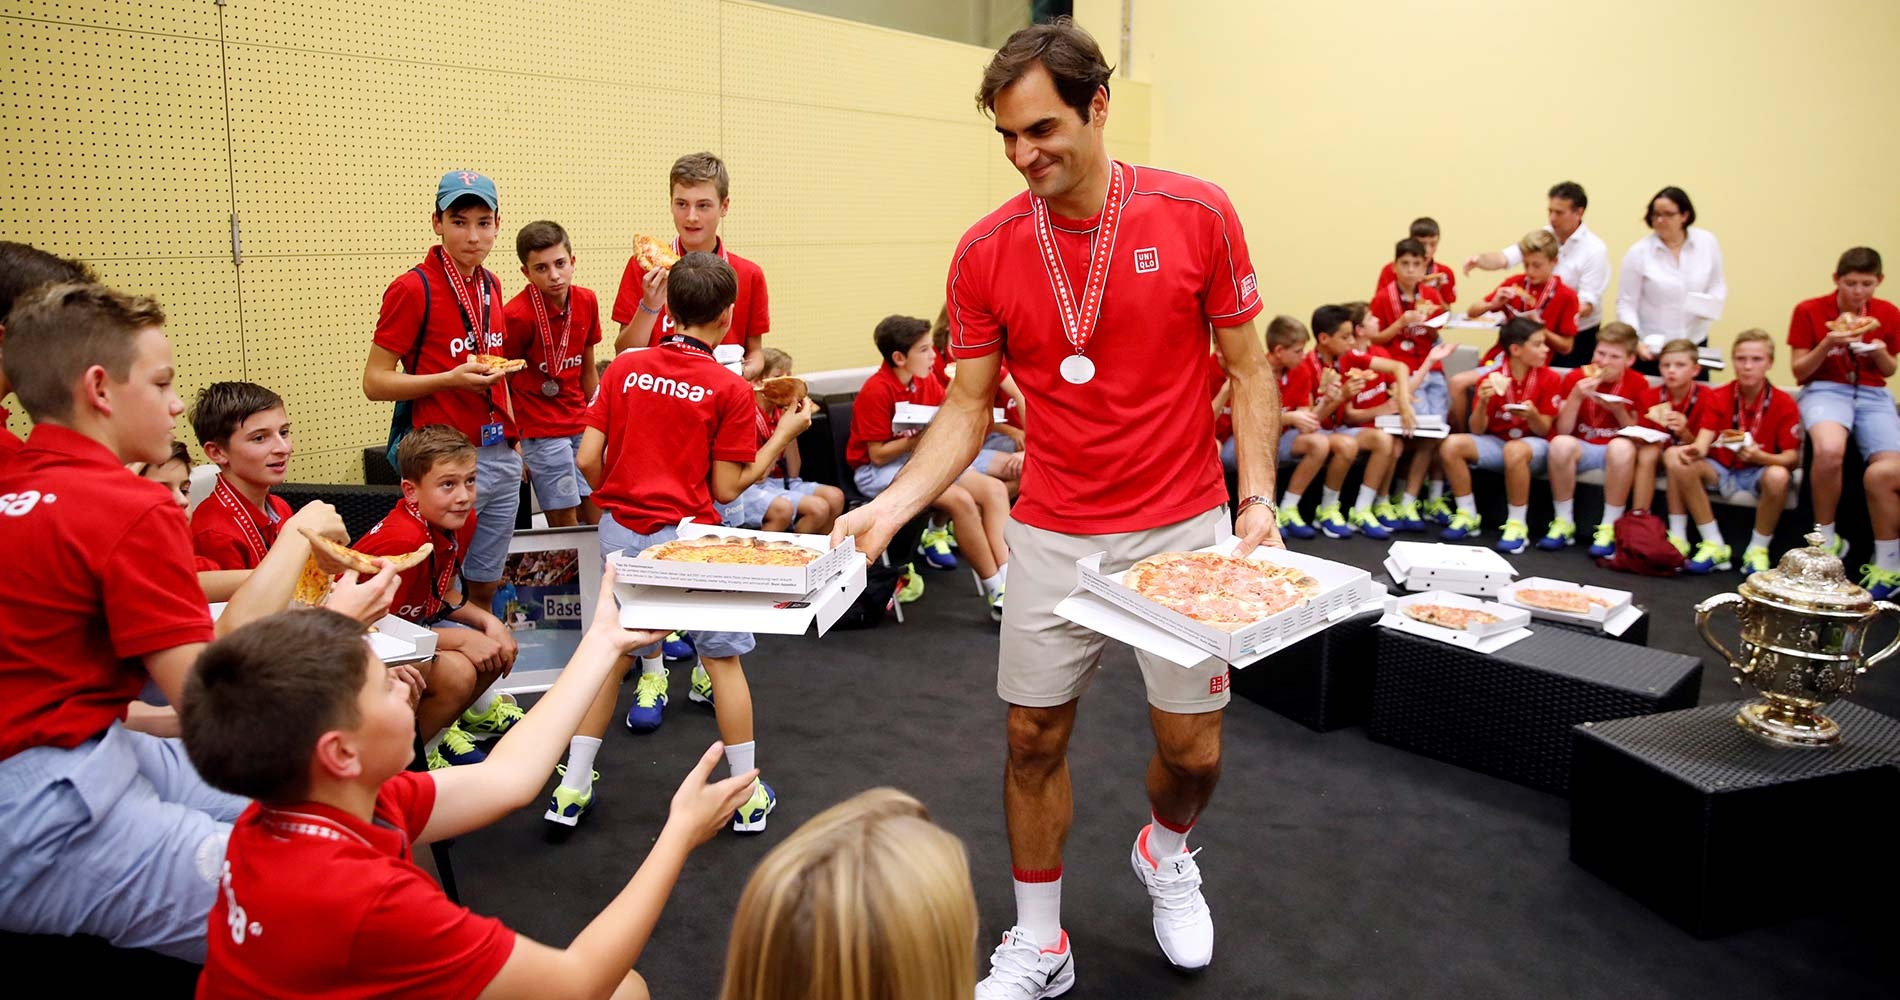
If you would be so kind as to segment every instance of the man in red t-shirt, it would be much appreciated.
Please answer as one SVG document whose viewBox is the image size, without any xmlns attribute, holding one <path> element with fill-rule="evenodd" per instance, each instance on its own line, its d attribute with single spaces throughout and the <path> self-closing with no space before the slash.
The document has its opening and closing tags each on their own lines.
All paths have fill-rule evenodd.
<svg viewBox="0 0 1900 1000">
<path fill-rule="evenodd" d="M 128 462 L 165 463 L 172 455 L 171 428 L 184 407 L 173 389 L 173 359 L 157 303 L 91 284 L 57 283 L 28 292 L 10 310 L 4 369 L 36 426 L 15 460 L 0 472 L 0 543 L 14 571 L 0 576 L 0 605 L 9 609 L 6 627 L 0 629 L 0 929 L 19 933 L 100 936 L 118 947 L 145 948 L 198 962 L 204 955 L 205 916 L 215 895 L 211 865 L 244 801 L 207 786 L 187 763 L 181 744 L 126 727 L 128 706 L 151 681 L 173 707 L 184 705 L 186 680 L 215 627 L 194 574 L 188 523 L 164 486 L 126 471 Z M 286 606 L 309 553 L 309 541 L 291 529 L 232 598 L 215 629 L 227 630 Z M 352 613 L 380 616 L 396 581 L 387 568 L 369 587 L 348 579 L 333 592 L 333 604 Z M 327 504 L 311 503 L 286 525 L 344 539 L 341 521 Z M 269 711 L 247 722 L 272 725 Z"/>
<path fill-rule="evenodd" d="M 1792 373 L 1802 388 L 1799 405 L 1813 450 L 1809 483 L 1817 525 L 1835 555 L 1845 557 L 1846 543 L 1837 537 L 1834 524 L 1842 488 L 1842 463 L 1848 437 L 1852 435 L 1869 467 L 1882 454 L 1900 455 L 1900 419 L 1885 381 L 1896 372 L 1896 355 L 1900 355 L 1900 307 L 1874 296 L 1884 277 L 1881 256 L 1872 248 L 1856 247 L 1841 255 L 1834 273 L 1835 292 L 1798 303 L 1792 314 L 1788 338 L 1792 353 Z"/>
<path fill-rule="evenodd" d="M 520 229 L 516 242 L 522 272 L 531 282 L 503 309 L 508 331 L 505 355 L 527 360 L 529 366 L 509 377 L 523 460 L 550 528 L 598 522 L 598 510 L 587 500 L 592 490 L 579 475 L 575 460 L 585 412 L 599 382 L 593 347 L 602 339 L 598 305 L 594 291 L 571 283 L 576 262 L 566 230 L 552 221 L 535 221 Z"/>
<path fill-rule="evenodd" d="M 1440 538 L 1454 542 L 1478 536 L 1482 522 L 1473 495 L 1471 467 L 1503 473 L 1506 481 L 1507 516 L 1496 549 L 1509 553 L 1522 552 L 1528 545 L 1527 513 L 1532 475 L 1542 470 L 1547 460 L 1550 434 L 1561 403 L 1561 377 L 1546 366 L 1551 349 L 1545 338 L 1546 332 L 1533 317 L 1520 315 L 1507 322 L 1500 331 L 1498 345 L 1503 365 L 1479 379 L 1465 433 L 1451 433 L 1440 445 L 1440 460 L 1448 478 L 1456 512 Z"/>
<path fill-rule="evenodd" d="M 1435 253 L 1441 238 L 1440 227 L 1432 217 L 1419 217 L 1410 224 L 1408 238 L 1418 242 L 1424 250 L 1425 266 L 1420 280 L 1422 284 L 1436 292 L 1442 304 L 1448 306 L 1456 301 L 1456 272 L 1451 267 L 1435 261 Z M 1374 298 L 1379 297 L 1386 287 L 1397 279 L 1395 263 L 1388 263 L 1382 267 L 1376 282 Z"/>
<path fill-rule="evenodd" d="M 95 280 L 89 268 L 78 261 L 63 259 L 23 243 L 0 240 L 0 342 L 4 342 L 6 318 L 16 300 L 31 289 L 53 282 L 89 282 Z M 12 414 L 0 405 L 0 470 L 4 470 L 24 443 L 5 426 Z M 0 400 L 13 391 L 12 383 L 0 371 Z"/>
<path fill-rule="evenodd" d="M 708 151 L 680 157 L 669 171 L 669 198 L 676 235 L 671 248 L 674 253 L 709 252 L 728 262 L 738 279 L 733 321 L 719 343 L 744 347 L 743 373 L 747 379 L 757 378 L 762 368 L 762 338 L 770 329 L 768 294 L 762 270 L 757 264 L 728 250 L 718 230 L 729 209 L 729 173 L 722 160 Z M 614 350 L 650 346 L 675 332 L 675 321 L 667 308 L 667 268 L 646 272 L 635 255 L 628 258 L 610 316 L 619 328 Z"/>
<path fill-rule="evenodd" d="M 1732 552 L 1715 522 L 1708 491 L 1713 488 L 1722 495 L 1753 494 L 1757 499 L 1754 532 L 1741 560 L 1743 576 L 1767 570 L 1771 566 L 1770 542 L 1788 500 L 1792 477 L 1801 462 L 1800 413 L 1794 398 L 1766 381 L 1774 358 L 1774 340 L 1764 330 L 1750 329 L 1737 335 L 1731 348 L 1732 381 L 1709 390 L 1697 410 L 1693 440 L 1664 452 L 1672 512 L 1680 506 L 1694 521 L 1702 540 L 1683 568 L 1698 575 L 1729 568 Z M 1888 584 L 1900 583 L 1900 573 Z"/>
<path fill-rule="evenodd" d="M 413 848 L 479 830 L 534 799 L 567 738 L 623 652 L 660 634 L 620 629 L 610 571 L 599 583 L 599 613 L 553 685 L 484 763 L 442 770 L 408 771 L 416 729 L 409 693 L 365 645 L 360 624 L 324 611 L 284 614 L 244 628 L 208 647 L 191 680 L 183 724 L 191 761 L 214 786 L 256 801 L 240 815 L 209 875 L 217 880 L 216 903 L 209 916 L 209 947 L 196 995 L 201 1000 L 418 996 L 537 1000 L 555 983 L 575 995 L 646 994 L 639 976 L 631 972 L 689 852 L 715 832 L 756 778 L 751 772 L 708 785 L 719 746 L 709 749 L 673 797 L 667 821 L 630 884 L 582 932 L 586 947 L 562 949 L 542 944 L 450 901 L 414 860 Z"/>
<path fill-rule="evenodd" d="M 1547 465 L 1554 507 L 1553 518 L 1537 547 L 1551 552 L 1576 543 L 1577 528 L 1573 517 L 1577 474 L 1599 470 L 1605 471 L 1603 511 L 1587 552 L 1592 558 L 1606 558 L 1614 554 L 1614 522 L 1624 514 L 1636 472 L 1640 448 L 1636 439 L 1622 435 L 1623 429 L 1638 424 L 1657 398 L 1646 377 L 1634 369 L 1639 341 L 1634 327 L 1614 321 L 1601 327 L 1590 364 L 1570 371 L 1560 386 L 1563 402 L 1555 421 Z"/>
<path fill-rule="evenodd" d="M 501 355 L 506 345 L 503 292 L 498 278 L 483 266 L 499 230 L 498 196 L 492 179 L 466 170 L 446 173 L 439 182 L 431 223 L 441 240 L 420 263 L 393 281 L 385 292 L 362 383 L 369 400 L 412 402 L 406 427 L 447 424 L 479 446 L 476 506 L 479 527 L 463 562 L 470 601 L 489 608 L 499 583 L 519 505 L 523 461 L 515 446 L 518 435 L 506 377 L 475 359 L 476 354 Z"/>
<path fill-rule="evenodd" d="M 292 451 L 291 429 L 282 398 L 267 388 L 249 382 L 219 382 L 201 389 L 190 418 L 206 457 L 220 468 L 214 491 L 190 514 L 193 548 L 203 568 L 214 570 L 253 570 L 276 541 L 283 523 L 292 513 L 288 504 L 268 491 L 285 480 Z"/>
<path fill-rule="evenodd" d="M 1112 161 L 1104 148 L 1109 72 L 1093 39 L 1069 22 L 1020 29 L 995 54 L 980 90 L 1010 160 L 1029 186 L 967 231 L 953 255 L 946 294 L 959 376 L 903 474 L 875 501 L 843 515 L 834 536 L 854 535 L 870 556 L 966 469 L 983 440 L 1003 355 L 1031 413 L 1021 489 L 1007 533 L 1014 578 L 1002 623 L 998 691 L 1009 706 L 1005 798 L 1018 918 L 994 954 L 983 996 L 1046 996 L 1070 988 L 1075 965 L 1060 920 L 1061 849 L 1072 815 L 1066 751 L 1078 700 L 1093 675 L 1107 638 L 1056 616 L 1053 607 L 1073 589 L 1078 558 L 1104 552 L 1103 570 L 1118 571 L 1151 554 L 1212 546 L 1230 526 L 1203 367 L 1212 328 L 1231 380 L 1239 482 L 1239 552 L 1278 541 L 1272 483 L 1279 410 L 1275 382 L 1254 320 L 1262 308 L 1238 215 L 1222 189 L 1198 178 Z M 1151 708 L 1158 752 L 1148 787 L 1153 822 L 1137 832 L 1130 856 L 1154 903 L 1154 928 L 1163 952 L 1179 967 L 1203 967 L 1212 959 L 1212 927 L 1186 837 L 1216 785 L 1228 665 L 1211 660 L 1190 670 L 1137 650 Z"/>
</svg>

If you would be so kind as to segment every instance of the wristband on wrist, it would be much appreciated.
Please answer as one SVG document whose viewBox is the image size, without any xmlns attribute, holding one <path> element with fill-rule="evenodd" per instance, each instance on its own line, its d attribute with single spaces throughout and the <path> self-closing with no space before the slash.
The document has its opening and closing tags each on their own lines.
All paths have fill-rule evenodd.
<svg viewBox="0 0 1900 1000">
<path fill-rule="evenodd" d="M 1277 506 L 1269 498 L 1259 495 L 1251 495 L 1241 500 L 1235 512 L 1236 519 L 1244 514 L 1250 507 L 1258 505 L 1265 506 L 1272 515 L 1277 519 Z"/>
<path fill-rule="evenodd" d="M 661 310 L 649 308 L 643 300 L 638 303 L 638 307 L 640 310 L 649 314 L 657 316 Z"/>
</svg>

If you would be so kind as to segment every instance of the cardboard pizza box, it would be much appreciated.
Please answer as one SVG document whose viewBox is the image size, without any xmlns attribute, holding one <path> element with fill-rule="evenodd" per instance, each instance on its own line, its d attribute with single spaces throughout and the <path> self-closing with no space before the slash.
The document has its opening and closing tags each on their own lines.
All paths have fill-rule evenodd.
<svg viewBox="0 0 1900 1000">
<path fill-rule="evenodd" d="M 1443 438 L 1449 435 L 1450 429 L 1443 416 L 1421 414 L 1416 417 L 1412 437 L 1417 438 Z M 1397 414 L 1388 414 L 1375 417 L 1374 425 L 1377 429 L 1396 434 L 1403 434 L 1403 425 L 1401 417 Z"/>
<path fill-rule="evenodd" d="M 734 631 L 799 636 L 815 625 L 817 634 L 823 636 L 866 588 L 866 562 L 854 552 L 849 568 L 807 593 L 792 598 L 787 595 L 616 583 L 614 593 L 620 605 L 620 622 L 623 628 L 677 630 Z"/>
<path fill-rule="evenodd" d="M 1434 588 L 1471 594 L 1478 587 L 1493 595 L 1516 575 L 1516 571 L 1502 555 L 1485 546 L 1403 541 L 1397 541 L 1390 546 L 1385 564 L 1395 581 L 1410 590 Z"/>
<path fill-rule="evenodd" d="M 1532 635 L 1527 626 L 1532 618 L 1527 611 L 1449 591 L 1428 590 L 1424 592 L 1388 599 L 1385 613 L 1378 622 L 1380 626 L 1488 654 L 1492 653 Z M 1480 610 L 1499 617 L 1500 621 L 1473 625 L 1461 630 L 1431 624 L 1409 617 L 1402 610 L 1411 604 L 1436 604 Z"/>
<path fill-rule="evenodd" d="M 1185 644 L 1189 649 L 1141 647 L 1185 666 L 1193 666 L 1211 657 L 1236 665 L 1254 661 L 1291 641 L 1361 612 L 1378 590 L 1365 570 L 1296 552 L 1261 547 L 1248 557 L 1264 562 L 1298 569 L 1317 579 L 1321 590 L 1313 598 L 1230 633 L 1207 625 L 1154 602 L 1124 585 L 1125 572 L 1105 573 L 1100 566 L 1105 553 L 1096 553 L 1078 561 L 1078 593 L 1085 592 L 1118 611 L 1121 617 L 1132 617 Z M 1230 535 L 1217 544 L 1192 551 L 1232 555 L 1239 542 Z M 1077 622 L 1114 638 L 1118 633 L 1089 622 Z"/>
<path fill-rule="evenodd" d="M 636 585 L 803 596 L 844 573 L 858 558 L 854 540 L 848 537 L 833 549 L 827 535 L 759 531 L 699 523 L 688 519 L 678 525 L 678 537 L 684 539 L 706 536 L 743 537 L 789 542 L 820 553 L 816 559 L 802 567 L 749 566 L 691 563 L 657 560 L 624 550 L 608 556 L 618 582 Z"/>
<path fill-rule="evenodd" d="M 1642 618 L 1644 611 L 1633 604 L 1633 593 L 1626 591 L 1579 584 L 1574 582 L 1549 578 L 1533 577 L 1517 581 L 1502 589 L 1498 595 L 1501 602 L 1525 609 L 1533 618 L 1591 625 L 1610 635 L 1620 635 Z M 1592 605 L 1588 613 L 1574 614 L 1529 606 L 1515 597 L 1518 591 L 1538 589 L 1577 590 L 1606 601 L 1607 605 Z"/>
<path fill-rule="evenodd" d="M 365 637 L 373 652 L 386 664 L 394 664 L 426 661 L 434 656 L 437 648 L 437 636 L 434 631 L 393 615 L 386 615 L 375 623 Z M 211 617 L 215 622 L 227 607 L 223 601 L 209 604 Z"/>
<path fill-rule="evenodd" d="M 901 401 L 895 404 L 892 422 L 893 431 L 915 430 L 926 427 L 934 418 L 940 407 L 914 404 Z M 992 408 L 993 419 L 991 423 L 1005 423 L 1007 418 L 1005 411 L 1001 408 Z"/>
<path fill-rule="evenodd" d="M 1618 435 L 1649 443 L 1668 443 L 1673 441 L 1673 437 L 1669 432 L 1636 424 L 1623 427 L 1618 431 Z"/>
</svg>

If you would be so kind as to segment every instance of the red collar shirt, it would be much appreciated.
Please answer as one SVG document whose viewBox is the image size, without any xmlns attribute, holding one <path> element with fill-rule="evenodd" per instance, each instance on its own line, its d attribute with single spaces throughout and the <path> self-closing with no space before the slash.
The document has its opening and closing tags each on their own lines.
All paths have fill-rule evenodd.
<svg viewBox="0 0 1900 1000">
<path fill-rule="evenodd" d="M 1444 300 L 1435 289 L 1420 285 L 1411 296 L 1403 295 L 1395 281 L 1382 284 L 1368 305 L 1371 313 L 1377 320 L 1381 329 L 1391 326 L 1408 310 L 1420 307 L 1420 303 L 1429 303 L 1435 311 L 1443 311 Z M 1404 363 L 1410 371 L 1417 372 L 1423 366 L 1430 352 L 1439 341 L 1439 328 L 1420 323 L 1402 329 L 1383 345 L 1389 356 Z M 1442 362 L 1432 369 L 1442 371 Z"/>
<path fill-rule="evenodd" d="M 247 570 L 256 568 L 277 539 L 283 522 L 293 514 L 287 502 L 273 495 L 266 496 L 267 511 L 258 509 L 220 476 L 214 492 L 197 506 L 190 519 L 193 550 L 201 570 Z"/>
<path fill-rule="evenodd" d="M 1829 333 L 1826 324 L 1838 318 L 1841 312 L 1836 294 L 1831 293 L 1798 303 L 1791 317 L 1788 339 L 1789 347 L 1797 349 L 1812 349 Z M 1856 355 L 1843 346 L 1829 353 L 1807 381 L 1830 381 L 1866 387 L 1885 387 L 1886 379 L 1874 364 L 1871 353 Z M 1884 343 L 1890 352 L 1900 356 L 1900 309 L 1890 302 L 1876 298 L 1870 300 L 1864 314 L 1879 321 L 1879 327 L 1861 337 L 1863 341 Z"/>
<path fill-rule="evenodd" d="M 912 379 L 906 384 L 889 364 L 885 364 L 866 379 L 852 405 L 852 418 L 846 450 L 846 462 L 852 468 L 872 464 L 868 444 L 886 442 L 920 433 L 919 429 L 893 430 L 892 425 L 897 403 L 904 402 L 922 406 L 941 406 L 945 398 L 945 385 L 934 376 Z"/>
<path fill-rule="evenodd" d="M 713 251 L 733 267 L 737 280 L 737 292 L 733 310 L 733 322 L 721 344 L 744 346 L 749 336 L 761 336 L 769 332 L 769 306 L 765 278 L 759 265 L 728 250 L 720 237 Z M 617 324 L 628 324 L 635 318 L 643 298 L 645 271 L 635 257 L 630 257 L 625 267 L 610 317 Z M 650 344 L 658 344 L 662 338 L 675 332 L 675 322 L 663 304 L 651 334 Z M 675 253 L 683 252 L 677 236 L 671 246 Z"/>
<path fill-rule="evenodd" d="M 946 284 L 952 346 L 960 358 L 1002 351 L 1034 417 L 1014 518 L 1032 526 L 1070 533 L 1121 533 L 1174 524 L 1220 505 L 1227 497 L 1203 375 L 1213 329 L 1245 325 L 1262 310 L 1239 216 L 1219 186 L 1186 175 L 1114 162 L 1125 192 L 1117 205 L 1117 232 L 1107 246 L 1106 282 L 1086 356 L 1094 364 L 1094 378 L 1079 386 L 1063 379 L 1058 366 L 1075 355 L 1053 287 L 1059 273 L 1082 301 L 1103 220 L 1048 217 L 1056 261 L 1048 259 L 1039 240 L 1032 194 L 1020 193 L 972 227 L 958 243 Z"/>
<path fill-rule="evenodd" d="M 1314 380 L 1317 370 L 1302 363 L 1285 368 L 1279 372 L 1280 394 L 1282 409 L 1287 411 L 1316 406 L 1316 384 Z"/>
<path fill-rule="evenodd" d="M 414 623 L 428 625 L 440 620 L 446 608 L 444 595 L 461 591 L 458 568 L 475 531 L 477 516 L 472 510 L 461 529 L 453 534 L 423 520 L 415 503 L 401 499 L 386 516 L 352 545 L 359 551 L 374 556 L 399 556 L 415 551 L 427 542 L 433 546 L 429 556 L 422 564 L 400 574 L 397 593 L 391 603 L 391 613 Z"/>
<path fill-rule="evenodd" d="M 102 444 L 64 427 L 43 423 L 35 427 L 13 463 L 0 470 L 0 551 L 6 551 L 13 570 L 0 576 L 0 603 L 8 618 L 0 633 L 0 760 L 35 746 L 76 747 L 122 719 L 149 679 L 142 656 L 214 638 L 209 608 L 195 577 L 190 536 L 185 517 L 164 486 L 133 474 Z"/>
<path fill-rule="evenodd" d="M 426 772 L 403 772 L 387 780 L 379 790 L 370 823 L 318 802 L 273 807 L 254 802 L 238 819 L 231 831 L 208 924 L 207 958 L 196 992 L 198 1000 L 245 1000 L 288 997 L 341 999 L 418 997 L 475 998 L 507 964 L 516 935 L 497 919 L 478 915 L 450 901 L 432 879 L 414 863 L 412 844 L 425 828 L 435 804 L 435 782 Z"/>
<path fill-rule="evenodd" d="M 1768 454 L 1776 454 L 1800 447 L 1801 420 L 1798 404 L 1789 393 L 1766 383 L 1752 405 L 1740 405 L 1736 383 L 1732 381 L 1706 391 L 1706 404 L 1701 407 L 1697 429 L 1718 433 L 1732 429 L 1749 432 L 1757 448 Z M 1728 468 L 1734 468 L 1741 464 L 1734 450 L 1710 445 L 1709 458 Z"/>
<path fill-rule="evenodd" d="M 1574 337 L 1578 331 L 1577 316 L 1580 306 L 1576 292 L 1554 274 L 1543 286 L 1531 291 L 1526 275 L 1520 273 L 1506 278 L 1486 299 L 1495 299 L 1504 288 L 1513 287 L 1529 290 L 1531 298 L 1529 303 L 1513 302 L 1502 309 L 1507 321 L 1520 315 L 1528 315 L 1539 320 L 1545 329 L 1564 337 Z"/>
<path fill-rule="evenodd" d="M 582 370 L 591 356 L 591 348 L 602 339 L 598 302 L 593 290 L 570 285 L 565 311 L 554 311 L 531 283 L 503 308 L 507 331 L 504 355 L 529 361 L 526 368 L 509 376 L 510 393 L 519 432 L 523 438 L 568 437 L 582 432 L 584 413 L 588 403 L 582 392 Z M 548 329 L 541 330 L 534 299 L 540 298 Z M 559 388 L 556 395 L 548 397 L 543 388 L 550 380 Z"/>
<path fill-rule="evenodd" d="M 1439 279 L 1436 285 L 1424 286 L 1438 293 L 1444 302 L 1456 301 L 1456 272 L 1449 266 L 1432 260 L 1428 265 L 1427 280 L 1434 276 Z M 1374 297 L 1377 298 L 1389 284 L 1396 282 L 1394 263 L 1389 261 L 1382 267 L 1376 283 Z"/>
<path fill-rule="evenodd" d="M 411 374 L 435 374 L 450 371 L 468 362 L 476 354 L 503 354 L 506 336 L 501 284 L 491 271 L 480 267 L 467 284 L 472 310 L 459 299 L 447 270 L 452 265 L 438 244 L 418 267 L 399 276 L 385 291 L 373 343 L 399 357 L 405 370 L 412 356 L 418 361 Z M 483 424 L 501 422 L 505 437 L 512 441 L 518 434 L 507 414 L 507 380 L 500 380 L 485 393 L 464 389 L 444 389 L 413 400 L 412 425 L 446 424 L 465 434 L 473 444 L 481 445 Z M 427 274 L 426 298 L 423 280 L 417 270 Z"/>
<path fill-rule="evenodd" d="M 1562 377 L 1546 366 L 1528 370 L 1524 380 L 1514 380 L 1508 392 L 1490 397 L 1485 434 L 1509 440 L 1537 436 L 1531 429 L 1526 415 L 1521 411 L 1508 410 L 1503 407 L 1507 403 L 1528 403 L 1538 411 L 1554 419 L 1560 408 L 1562 400 Z M 1508 366 L 1500 370 L 1509 375 Z"/>
<path fill-rule="evenodd" d="M 1572 436 L 1592 444 L 1606 444 L 1619 435 L 1622 426 L 1610 409 L 1591 397 L 1586 397 L 1580 404 Z M 1613 386 L 1600 386 L 1598 391 L 1630 400 L 1625 408 L 1640 422 L 1648 409 L 1657 402 L 1655 391 L 1645 376 L 1633 369 L 1626 369 L 1619 381 Z M 1586 378 L 1580 367 L 1565 376 L 1560 389 L 1562 399 L 1567 399 L 1576 384 Z"/>
</svg>

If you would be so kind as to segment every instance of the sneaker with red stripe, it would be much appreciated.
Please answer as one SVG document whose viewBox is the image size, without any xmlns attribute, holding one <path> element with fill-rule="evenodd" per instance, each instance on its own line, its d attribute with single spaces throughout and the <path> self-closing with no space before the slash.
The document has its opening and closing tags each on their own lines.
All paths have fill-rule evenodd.
<svg viewBox="0 0 1900 1000">
<path fill-rule="evenodd" d="M 1201 879 L 1195 857 L 1200 850 L 1183 852 L 1157 862 L 1147 851 L 1150 826 L 1144 826 L 1137 837 L 1131 852 L 1131 864 L 1150 895 L 1153 909 L 1153 927 L 1158 944 L 1169 961 L 1178 968 L 1195 970 L 1211 963 L 1214 936 L 1211 914 L 1200 891 Z"/>
<path fill-rule="evenodd" d="M 1062 932 L 1055 948 L 1042 948 L 1023 926 L 1015 926 L 1004 934 L 1002 941 L 992 954 L 990 975 L 976 985 L 975 1000 L 1036 1000 L 1058 996 L 1067 992 L 1075 982 L 1074 962 L 1066 932 Z"/>
</svg>

